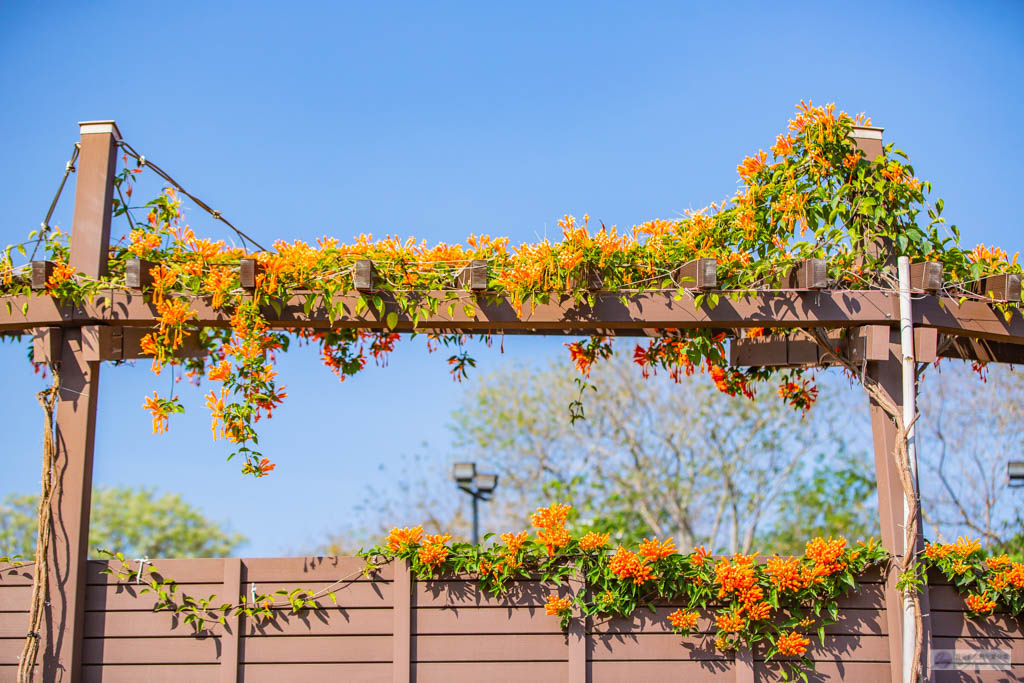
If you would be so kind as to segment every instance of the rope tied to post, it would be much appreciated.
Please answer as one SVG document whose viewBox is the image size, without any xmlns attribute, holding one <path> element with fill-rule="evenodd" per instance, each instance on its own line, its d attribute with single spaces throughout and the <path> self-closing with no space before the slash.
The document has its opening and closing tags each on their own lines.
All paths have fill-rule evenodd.
<svg viewBox="0 0 1024 683">
<path fill-rule="evenodd" d="M 43 608 L 49 601 L 49 565 L 48 560 L 52 529 L 52 503 L 54 495 L 59 495 L 60 480 L 55 471 L 56 447 L 54 413 L 61 382 L 59 364 L 50 362 L 49 367 L 53 380 L 51 386 L 37 394 L 37 398 L 44 412 L 43 462 L 42 466 L 41 493 L 37 510 L 36 558 L 32 593 L 29 611 L 29 622 L 26 640 L 18 663 L 17 674 L 17 683 L 32 683 L 41 637 L 40 631 L 43 619 Z"/>
</svg>

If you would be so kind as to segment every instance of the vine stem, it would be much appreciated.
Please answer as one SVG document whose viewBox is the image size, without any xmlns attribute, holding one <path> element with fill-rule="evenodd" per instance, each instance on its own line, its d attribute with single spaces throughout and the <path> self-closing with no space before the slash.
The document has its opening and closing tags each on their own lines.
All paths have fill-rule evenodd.
<svg viewBox="0 0 1024 683">
<path fill-rule="evenodd" d="M 49 366 L 53 381 L 50 387 L 38 393 L 37 398 L 44 412 L 44 430 L 41 487 L 41 492 L 37 513 L 37 531 L 33 583 L 30 606 L 28 630 L 17 670 L 17 683 L 32 683 L 39 647 L 43 608 L 49 597 L 48 560 L 52 529 L 52 513 L 51 504 L 54 493 L 59 493 L 60 479 L 54 476 L 55 440 L 54 410 L 61 383 L 58 365 L 52 362 Z"/>
</svg>

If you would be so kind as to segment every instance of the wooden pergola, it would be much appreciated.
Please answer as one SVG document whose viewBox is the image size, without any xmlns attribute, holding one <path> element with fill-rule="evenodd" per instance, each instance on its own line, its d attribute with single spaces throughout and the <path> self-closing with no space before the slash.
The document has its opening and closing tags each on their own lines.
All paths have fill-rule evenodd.
<svg viewBox="0 0 1024 683">
<path fill-rule="evenodd" d="M 155 324 L 156 308 L 140 291 L 106 290 L 90 302 L 70 306 L 46 296 L 3 297 L 0 301 L 0 333 L 35 331 L 37 358 L 61 363 L 62 384 L 56 411 L 57 464 L 61 495 L 54 503 L 50 601 L 47 607 L 43 663 L 45 680 L 80 678 L 84 625 L 84 594 L 96 424 L 101 362 L 138 357 L 138 338 Z M 549 335 L 661 335 L 663 331 L 708 328 L 735 330 L 752 327 L 842 330 L 847 353 L 881 386 L 894 404 L 902 406 L 899 296 L 891 291 L 822 289 L 805 280 L 805 288 L 742 293 L 736 298 L 722 296 L 714 307 L 694 305 L 693 298 L 674 300 L 671 294 L 656 293 L 622 296 L 617 292 L 597 292 L 592 307 L 566 296 L 518 313 L 509 301 L 468 289 L 459 295 L 476 306 L 477 314 L 470 318 L 459 305 L 420 321 L 417 328 L 450 332 Z M 1024 318 L 1016 311 L 1008 321 L 989 301 L 973 300 L 959 303 L 919 281 L 913 306 L 916 360 L 922 363 L 945 357 L 995 362 L 1024 362 Z M 114 122 L 83 122 L 70 247 L 70 265 L 85 278 L 106 277 L 119 132 Z M 878 405 L 871 405 L 882 542 L 896 556 L 904 553 L 902 528 L 904 497 L 893 455 L 897 433 L 895 424 Z M 345 313 L 331 321 L 323 301 L 304 311 L 305 297 L 298 295 L 264 312 L 272 328 L 385 328 L 384 314 L 369 308 L 357 314 L 358 291 L 337 296 Z M 732 340 L 731 353 L 735 365 L 786 367 L 828 363 L 813 343 L 778 337 Z M 886 583 L 886 606 L 894 681 L 901 670 L 902 600 L 891 572 Z M 227 327 L 230 314 L 200 297 L 189 301 L 197 327 Z M 1020 301 L 1020 276 L 1004 276 L 1000 286 L 1005 299 Z M 857 140 L 871 159 L 882 151 L 880 136 Z M 387 310 L 400 313 L 397 331 L 412 331 L 412 321 L 392 302 Z"/>
</svg>

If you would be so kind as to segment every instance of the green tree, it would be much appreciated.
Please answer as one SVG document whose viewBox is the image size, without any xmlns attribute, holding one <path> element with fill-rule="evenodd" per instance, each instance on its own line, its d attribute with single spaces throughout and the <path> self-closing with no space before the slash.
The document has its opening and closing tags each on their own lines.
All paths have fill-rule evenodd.
<svg viewBox="0 0 1024 683">
<path fill-rule="evenodd" d="M 929 373 L 922 384 L 918 435 L 922 506 L 926 537 L 946 543 L 961 535 L 977 538 L 986 546 L 1005 546 L 1016 536 L 1020 548 L 1021 520 L 1024 516 L 1024 495 L 1008 486 L 1007 461 L 1019 459 L 1024 438 L 1024 374 L 1006 366 L 983 368 L 980 377 L 965 363 L 943 362 L 937 372 Z"/>
<path fill-rule="evenodd" d="M 499 473 L 500 483 L 495 498 L 481 507 L 482 531 L 501 532 L 526 528 L 531 510 L 551 502 L 569 502 L 575 507 L 568 523 L 577 531 L 609 531 L 616 542 L 631 543 L 645 536 L 673 537 L 683 550 L 702 544 L 719 551 L 748 552 L 766 541 L 770 550 L 773 543 L 765 531 L 779 527 L 778 519 L 794 520 L 788 509 L 813 456 L 821 456 L 823 478 L 831 466 L 842 467 L 848 442 L 864 433 L 867 403 L 857 392 L 856 410 L 850 410 L 851 391 L 839 377 L 824 382 L 820 402 L 804 419 L 780 401 L 772 385 L 761 386 L 756 400 L 728 397 L 717 390 L 707 377 L 698 375 L 676 384 L 663 374 L 646 379 L 623 352 L 594 368 L 591 382 L 597 389 L 584 392 L 586 419 L 571 425 L 566 408 L 578 396 L 577 373 L 564 357 L 546 366 L 513 364 L 475 380 L 452 415 L 455 457 L 419 455 L 413 467 L 405 467 L 393 477 L 397 490 L 371 490 L 363 509 L 382 520 L 378 532 L 368 527 L 341 531 L 326 548 L 355 546 L 395 525 L 424 524 L 428 531 L 448 531 L 461 538 L 468 537 L 469 498 L 456 491 L 447 474 L 451 460 L 474 460 L 482 470 Z M 836 523 L 857 516 L 852 513 L 828 518 Z M 831 534 L 846 533 L 845 529 L 830 526 Z"/>
<path fill-rule="evenodd" d="M 879 538 L 880 530 L 877 509 L 876 482 L 873 465 L 866 453 L 859 451 L 843 451 L 828 459 L 818 455 L 809 473 L 804 476 L 780 498 L 779 507 L 780 513 L 765 532 L 760 546 L 783 555 L 789 554 L 800 555 L 805 551 L 806 540 L 818 536 L 842 536 L 848 539 Z"/>
<path fill-rule="evenodd" d="M 93 492 L 89 539 L 90 557 L 97 557 L 97 551 L 102 548 L 121 552 L 130 557 L 216 557 L 227 556 L 248 539 L 239 534 L 232 533 L 203 515 L 201 511 L 182 500 L 179 494 L 166 493 L 158 496 L 153 488 L 97 487 Z M 37 496 L 10 494 L 0 506 L 0 555 L 32 557 L 35 551 Z"/>
</svg>

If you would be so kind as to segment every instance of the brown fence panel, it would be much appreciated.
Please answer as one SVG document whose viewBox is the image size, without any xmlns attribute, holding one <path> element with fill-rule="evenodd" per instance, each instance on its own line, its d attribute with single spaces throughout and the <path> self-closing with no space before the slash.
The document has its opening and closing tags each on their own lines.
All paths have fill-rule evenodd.
<svg viewBox="0 0 1024 683">
<path fill-rule="evenodd" d="M 543 605 L 552 591 L 568 594 L 570 587 L 556 589 L 533 580 L 518 581 L 509 593 L 496 598 L 478 590 L 474 581 L 459 578 L 420 582 L 411 580 L 405 567 L 386 566 L 370 578 L 362 576 L 363 561 L 356 558 L 270 558 L 250 559 L 157 560 L 158 572 L 179 582 L 181 592 L 200 597 L 217 596 L 217 603 L 298 588 L 313 590 L 322 608 L 296 614 L 279 607 L 273 620 L 232 618 L 224 625 L 210 622 L 199 636 L 171 612 L 152 612 L 155 596 L 141 593 L 144 586 L 99 573 L 106 563 L 91 562 L 87 578 L 83 681 L 256 683 L 283 680 L 418 683 L 482 680 L 491 683 L 531 681 L 638 683 L 645 680 L 726 681 L 752 683 L 777 679 L 781 671 L 779 662 L 765 662 L 763 649 L 724 654 L 713 648 L 714 620 L 705 614 L 697 624 L 698 636 L 684 639 L 671 632 L 666 616 L 678 606 L 667 601 L 627 618 L 576 619 L 566 634 L 555 617 L 546 616 Z M 888 681 L 890 677 L 888 628 L 881 575 L 869 574 L 855 593 L 842 599 L 839 623 L 827 627 L 823 645 L 814 637 L 809 651 L 818 670 L 812 680 Z M 1011 654 L 1010 671 L 935 671 L 935 682 L 1024 680 L 1024 629 L 1020 620 L 1001 613 L 980 621 L 966 618 L 962 598 L 941 577 L 931 577 L 933 649 L 997 649 Z M 12 680 L 24 639 L 31 580 L 30 567 L 0 569 L 0 681 Z"/>
</svg>

